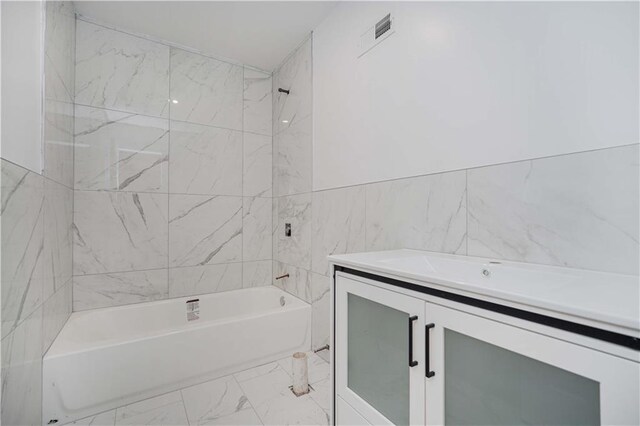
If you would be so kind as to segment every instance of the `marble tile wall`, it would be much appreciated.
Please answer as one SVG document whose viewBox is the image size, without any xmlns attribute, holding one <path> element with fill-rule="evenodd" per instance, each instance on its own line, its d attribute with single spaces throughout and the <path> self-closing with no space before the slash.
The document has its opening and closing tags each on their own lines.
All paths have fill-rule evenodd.
<svg viewBox="0 0 640 426">
<path fill-rule="evenodd" d="M 0 285 L 2 305 L 1 332 L 2 374 L 0 423 L 11 425 L 41 425 L 41 390 L 42 358 L 67 320 L 72 311 L 72 233 L 73 211 L 73 123 L 75 12 L 72 2 L 45 2 L 44 66 L 44 112 L 42 145 L 43 155 L 42 174 L 35 173 L 3 159 L 0 160 L 1 184 L 0 192 L 1 198 L 1 272 Z"/>
<path fill-rule="evenodd" d="M 312 191 L 311 152 L 311 41 L 307 41 L 274 74 L 274 235 L 273 239 L 274 276 L 290 273 L 290 278 L 273 281 L 275 285 L 312 304 L 312 346 L 315 350 L 329 342 L 329 275 L 327 255 L 405 248 L 631 274 L 639 274 L 640 244 L 639 215 L 640 147 L 636 145 L 388 181 L 321 191 Z M 285 237 L 284 229 L 286 222 L 292 225 L 292 237 Z M 291 90 L 290 96 L 277 92 L 279 87 Z"/>
<path fill-rule="evenodd" d="M 75 179 L 73 291 L 73 310 L 83 310 L 271 284 L 272 271 L 272 86 L 270 74 L 177 48 L 78 19 L 77 24 L 75 132 Z"/>
</svg>

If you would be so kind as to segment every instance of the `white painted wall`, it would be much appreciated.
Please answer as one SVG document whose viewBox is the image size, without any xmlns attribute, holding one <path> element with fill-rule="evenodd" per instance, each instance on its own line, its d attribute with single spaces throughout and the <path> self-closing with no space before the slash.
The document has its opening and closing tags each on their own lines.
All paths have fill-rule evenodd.
<svg viewBox="0 0 640 426">
<path fill-rule="evenodd" d="M 313 185 L 315 190 L 621 145 L 638 142 L 638 3 L 595 3 L 508 2 L 486 3 L 412 3 L 345 2 L 338 5 L 314 32 L 314 122 Z M 395 12 L 397 32 L 361 58 L 357 59 L 359 35 L 390 11 Z"/>
<path fill-rule="evenodd" d="M 41 1 L 2 1 L 0 5 L 1 9 L 1 63 L 2 67 L 1 80 L 1 120 L 2 124 L 1 133 L 0 156 L 5 159 L 38 173 L 42 173 L 42 116 L 43 34 L 43 5 Z"/>
</svg>

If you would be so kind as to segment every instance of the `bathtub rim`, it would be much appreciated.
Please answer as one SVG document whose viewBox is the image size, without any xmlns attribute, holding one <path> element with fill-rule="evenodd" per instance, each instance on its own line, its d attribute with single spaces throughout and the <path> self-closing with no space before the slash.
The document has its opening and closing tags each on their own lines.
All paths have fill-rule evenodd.
<svg viewBox="0 0 640 426">
<path fill-rule="evenodd" d="M 103 349 L 107 347 L 115 347 L 136 342 L 141 342 L 159 337 L 171 335 L 188 331 L 193 331 L 212 326 L 226 324 L 240 320 L 245 320 L 251 318 L 258 318 L 277 313 L 311 308 L 311 304 L 298 297 L 275 286 L 265 286 L 230 290 L 222 292 L 193 295 L 115 306 L 72 312 L 62 328 L 44 355 L 42 360 L 53 359 L 63 356 Z M 185 302 L 194 298 L 209 297 L 235 292 L 251 292 L 253 289 L 267 289 L 294 298 L 294 303 L 286 305 L 284 310 L 280 307 L 237 315 L 229 316 L 213 320 L 203 321 L 195 321 L 191 324 L 182 324 L 178 326 L 167 328 L 161 328 L 154 332 L 125 339 L 113 339 L 103 340 L 98 343 L 70 350 L 64 348 L 66 336 L 65 332 L 73 321 L 86 316 L 94 315 L 109 311 L 116 312 L 124 310 L 137 309 L 147 306 L 156 306 L 165 304 L 176 303 L 181 300 Z"/>
</svg>

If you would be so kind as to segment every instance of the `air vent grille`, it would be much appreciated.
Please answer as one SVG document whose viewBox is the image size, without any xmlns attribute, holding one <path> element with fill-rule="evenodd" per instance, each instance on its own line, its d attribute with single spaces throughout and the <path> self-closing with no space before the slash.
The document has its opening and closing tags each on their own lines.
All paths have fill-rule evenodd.
<svg viewBox="0 0 640 426">
<path fill-rule="evenodd" d="M 391 14 L 387 14 L 384 18 L 379 21 L 375 26 L 375 39 L 377 39 L 391 29 Z"/>
</svg>

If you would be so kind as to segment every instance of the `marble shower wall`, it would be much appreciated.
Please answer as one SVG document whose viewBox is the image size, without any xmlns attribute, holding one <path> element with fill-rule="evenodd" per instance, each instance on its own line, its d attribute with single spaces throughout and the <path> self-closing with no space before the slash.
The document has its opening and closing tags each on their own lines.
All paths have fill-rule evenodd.
<svg viewBox="0 0 640 426">
<path fill-rule="evenodd" d="M 320 191 L 312 191 L 311 86 L 311 40 L 289 57 L 274 75 L 274 244 L 274 276 L 290 273 L 290 277 L 273 283 L 312 304 L 312 345 L 315 350 L 329 342 L 329 272 L 326 255 L 405 248 L 631 274 L 639 274 L 640 243 L 639 216 L 640 147 L 636 145 L 415 177 Z M 284 236 L 285 222 L 292 225 L 292 237 Z M 290 96 L 278 93 L 278 87 L 291 90 Z"/>
<path fill-rule="evenodd" d="M 2 395 L 1 424 L 41 425 L 41 394 L 42 358 L 70 315 L 72 308 L 72 237 L 73 189 L 73 104 L 75 21 L 75 11 L 72 2 L 46 2 L 44 45 L 44 111 L 42 148 L 44 160 L 42 174 L 35 173 L 4 159 L 0 160 L 1 182 L 1 231 L 2 367 Z"/>
<path fill-rule="evenodd" d="M 73 310 L 83 310 L 271 284 L 272 262 L 272 198 L 271 75 L 253 69 L 184 50 L 78 19 L 77 23 L 75 133 L 75 181 L 73 291 Z"/>
</svg>

